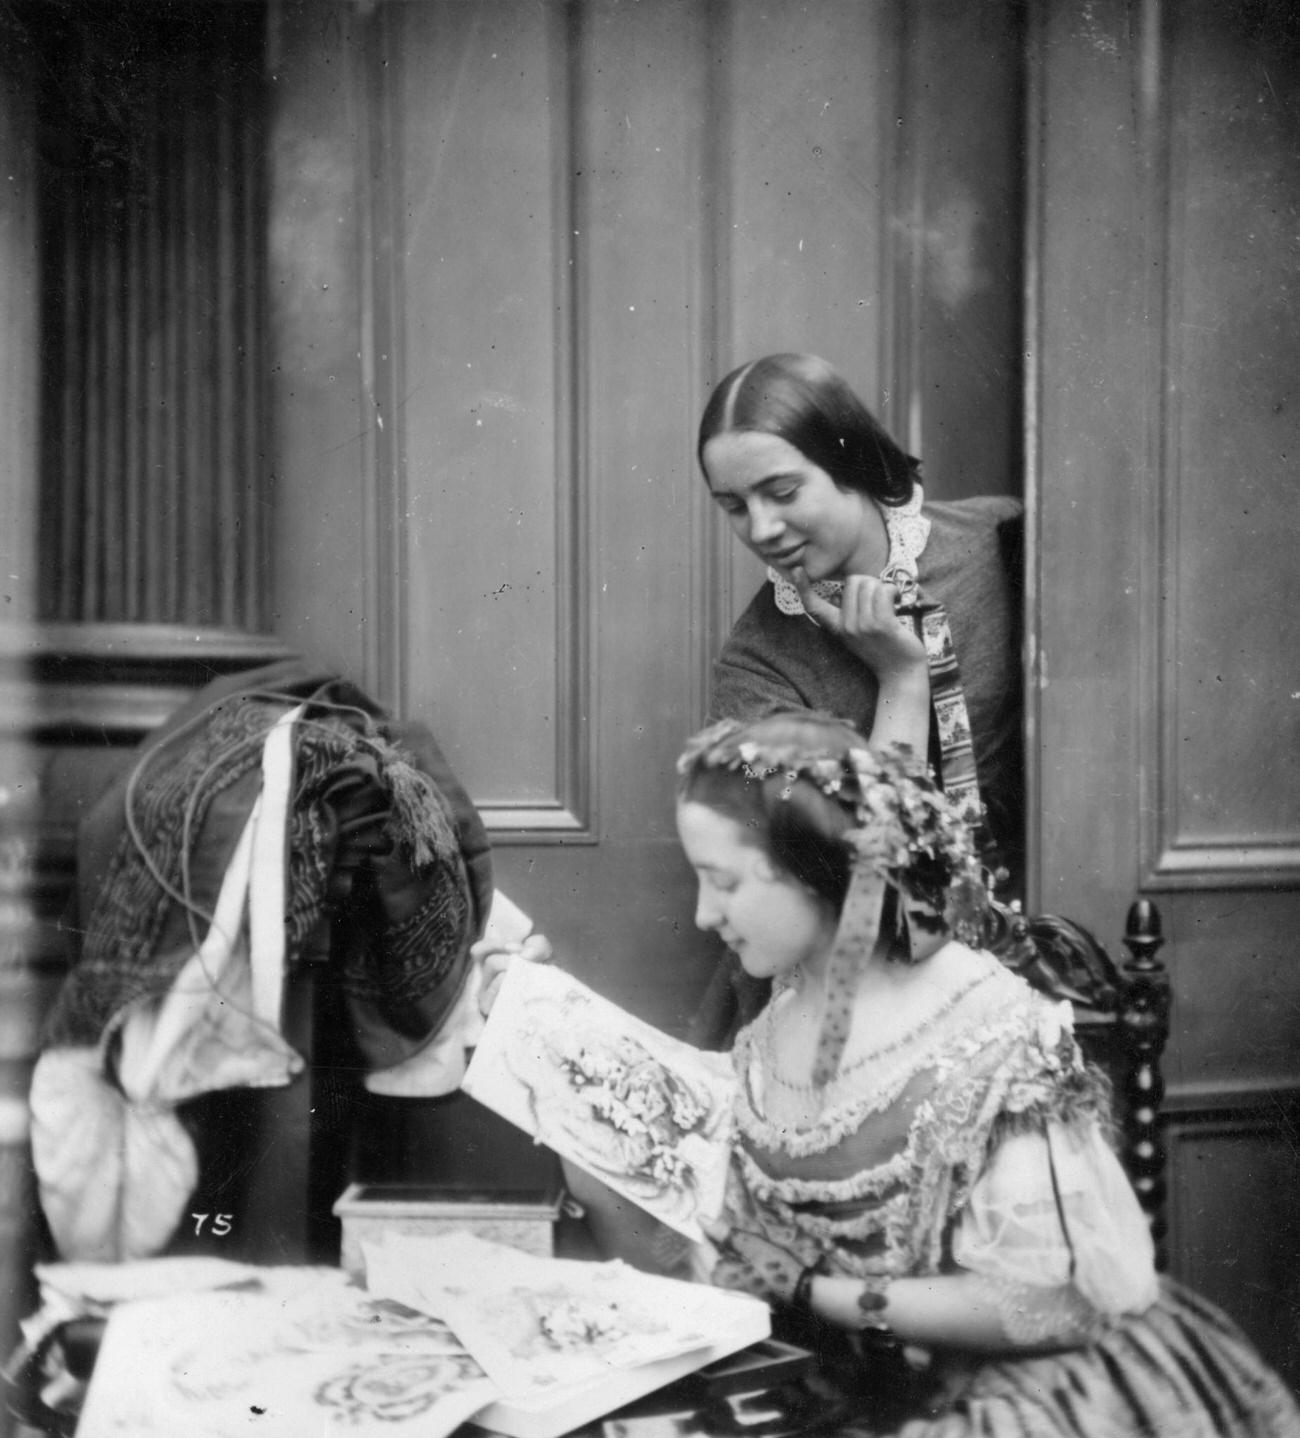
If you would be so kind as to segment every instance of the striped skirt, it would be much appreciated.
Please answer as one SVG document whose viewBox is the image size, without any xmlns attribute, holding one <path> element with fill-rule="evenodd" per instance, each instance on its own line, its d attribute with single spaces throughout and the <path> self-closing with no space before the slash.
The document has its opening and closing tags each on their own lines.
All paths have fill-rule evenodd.
<svg viewBox="0 0 1300 1438">
<path fill-rule="evenodd" d="M 921 1412 L 887 1428 L 873 1427 L 870 1420 L 848 1424 L 841 1432 L 848 1438 L 985 1438 L 1300 1438 L 1300 1408 L 1290 1391 L 1239 1330 L 1220 1310 L 1170 1280 L 1163 1280 L 1161 1299 L 1142 1315 L 1123 1320 L 1101 1340 L 1080 1349 L 1028 1357 L 996 1358 L 945 1371 L 938 1391 L 931 1390 Z"/>
</svg>

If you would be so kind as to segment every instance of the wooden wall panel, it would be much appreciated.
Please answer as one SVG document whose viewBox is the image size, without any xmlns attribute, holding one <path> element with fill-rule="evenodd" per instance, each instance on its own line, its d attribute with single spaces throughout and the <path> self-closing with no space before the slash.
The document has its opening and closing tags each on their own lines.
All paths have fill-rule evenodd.
<svg viewBox="0 0 1300 1438">
<path fill-rule="evenodd" d="M 142 232 L 161 215 L 147 206 L 148 166 L 112 177 L 125 223 L 110 205 L 103 180 L 91 188 L 82 217 L 93 220 L 68 271 L 42 262 L 38 248 L 39 189 L 58 173 L 59 147 L 38 142 L 36 91 L 40 78 L 58 84 L 59 70 L 47 47 L 70 17 L 24 5 L 0 18 L 0 411 L 7 440 L 0 461 L 0 1344 L 7 1353 L 17 1341 L 16 1322 L 37 1305 L 32 1264 L 40 1252 L 28 1137 L 27 1093 L 43 1022 L 65 973 L 67 929 L 60 924 L 72 878 L 76 823 L 135 743 L 201 682 L 283 655 L 277 643 L 239 630 L 158 623 L 66 623 L 36 621 L 59 606 L 50 597 L 66 593 L 71 613 L 84 616 L 165 612 L 191 620 L 256 622 L 265 570 L 263 521 L 238 507 L 243 497 L 265 510 L 260 395 L 245 396 L 238 423 L 228 423 L 238 402 L 228 384 L 254 371 L 260 380 L 260 258 L 235 256 L 236 203 L 247 204 L 242 236 L 260 227 L 260 131 L 254 140 L 256 106 L 234 127 L 216 126 L 188 171 L 169 150 L 173 191 L 183 190 L 188 223 L 167 232 L 193 263 L 186 279 L 212 283 L 191 309 L 172 305 L 167 333 L 201 337 L 188 368 L 173 351 L 167 373 L 151 388 L 147 373 L 159 314 L 144 303 L 144 290 L 178 277 L 149 270 L 156 261 Z M 41 359 L 63 346 L 49 326 L 40 325 L 52 299 L 83 308 L 88 295 L 98 296 L 96 340 L 67 367 L 76 418 L 52 459 L 99 456 L 62 489 L 67 474 L 51 459 L 50 435 L 66 414 L 54 385 L 41 394 Z M 97 97 L 130 132 L 141 117 L 139 93 L 110 87 Z M 169 141 L 194 140 L 205 128 L 196 109 L 188 125 L 173 116 Z M 160 435 L 196 463 L 175 463 L 159 477 Z M 187 513 L 202 521 L 182 541 L 168 523 Z M 158 413 L 184 399 L 187 424 Z M 247 148 L 241 157 L 224 148 L 239 127 Z M 65 133 L 68 143 L 105 138 L 101 130 Z M 195 228 L 201 200 L 214 233 Z M 78 501 L 83 483 L 100 507 Z M 249 364 L 242 371 L 232 349 L 242 347 Z M 260 41 L 260 16 L 250 9 L 253 34 Z M 180 89 L 192 94 L 195 75 L 184 75 Z M 86 292 L 66 295 L 70 279 Z"/>
<path fill-rule="evenodd" d="M 574 434 L 585 404 L 571 337 L 578 231 L 571 200 L 574 185 L 567 17 L 562 6 L 403 6 L 391 11 L 391 55 L 421 55 L 424 63 L 403 66 L 400 242 L 404 303 L 401 430 L 406 458 L 407 508 L 401 519 L 407 631 L 407 705 L 433 715 L 485 815 L 495 824 L 579 833 L 589 826 L 587 629 L 593 556 Z"/>
<path fill-rule="evenodd" d="M 701 169 L 706 149 L 704 91 L 710 82 L 707 17 L 698 5 L 676 2 L 649 9 L 602 2 L 587 9 L 580 39 L 582 85 L 580 156 L 590 183 L 582 192 L 586 235 L 580 341 L 588 354 L 587 464 L 598 565 L 593 618 L 599 691 L 601 824 L 610 844 L 651 841 L 675 850 L 673 765 L 686 734 L 698 726 L 702 664 L 697 645 L 709 642 L 704 605 L 714 581 L 708 535 L 719 527 L 694 468 L 690 421 L 707 386 L 709 278 L 700 272 L 706 255 L 703 188 L 717 177 Z"/>
<path fill-rule="evenodd" d="M 819 353 L 844 370 L 872 404 L 889 384 L 883 352 L 892 297 L 884 283 L 897 115 L 896 71 L 900 50 L 895 8 L 835 0 L 815 6 L 733 4 L 725 54 L 729 101 L 730 301 L 734 363 L 781 349 Z"/>
<path fill-rule="evenodd" d="M 1295 882 L 1296 789 L 1295 613 L 1300 600 L 1289 386 L 1297 361 L 1291 220 L 1300 201 L 1300 50 L 1283 10 L 1117 1 L 1112 4 L 1062 3 L 1035 11 L 1031 127 L 1033 316 L 1031 326 L 1032 724 L 1040 906 L 1075 916 L 1109 941 L 1132 892 L 1150 893 L 1163 913 L 1174 999 L 1168 1071 L 1171 1138 L 1187 1150 L 1175 1161 L 1170 1240 L 1175 1273 L 1201 1279 L 1276 1357 L 1286 1356 L 1300 1255 L 1288 1116 L 1272 1095 L 1293 1093 L 1300 1071 L 1300 976 L 1293 956 L 1300 901 Z M 1242 1094 L 1257 1097 L 1243 1120 Z"/>
<path fill-rule="evenodd" d="M 1294 328 L 1231 318 L 1246 292 L 1287 296 L 1289 258 L 1282 246 L 1251 247 L 1251 224 L 1300 192 L 1294 164 L 1297 104 L 1268 113 L 1258 38 L 1223 25 L 1217 8 L 1146 6 L 1136 27 L 1127 4 L 1107 10 L 1059 7 L 1042 31 L 1040 277 L 1037 532 L 1038 612 L 1044 628 L 1036 649 L 1041 902 L 1110 932 L 1134 888 L 1186 891 L 1162 900 L 1179 973 L 1170 1075 L 1191 1084 L 1284 1075 L 1300 1063 L 1300 1042 L 1279 998 L 1295 987 L 1288 955 L 1297 899 L 1279 888 L 1296 823 L 1293 646 L 1287 642 L 1300 591 L 1289 553 L 1297 524 L 1285 426 L 1294 424 L 1279 390 L 1294 367 Z M 1270 46 L 1279 94 L 1295 93 L 1295 54 Z M 1253 886 L 1249 903 L 1218 891 Z M 1250 548 L 1249 578 L 1230 581 Z"/>
<path fill-rule="evenodd" d="M 1300 1182 L 1300 1102 L 1295 1088 L 1219 1097 L 1202 1109 L 1189 1099 L 1170 1112 L 1167 1131 L 1170 1171 L 1171 1268 L 1199 1293 L 1227 1308 L 1289 1381 L 1300 1392 L 1300 1262 L 1300 1206 L 1294 1201 Z"/>
<path fill-rule="evenodd" d="M 39 352 L 39 264 L 37 246 L 36 100 L 34 59 L 18 25 L 0 30 L 0 176 L 4 185 L 0 207 L 0 417 L 5 442 L 0 448 L 0 597 L 5 621 L 24 622 L 34 618 L 37 591 L 36 536 L 37 497 L 39 370 L 32 358 Z"/>
<path fill-rule="evenodd" d="M 701 714 L 709 659 L 756 576 L 709 509 L 692 459 L 695 421 L 712 383 L 737 360 L 771 348 L 813 347 L 837 361 L 925 460 L 935 494 L 1016 487 L 1005 452 L 1013 424 L 1018 6 L 826 4 L 488 0 L 400 5 L 284 0 L 270 30 L 270 385 L 276 487 L 272 624 L 283 642 L 314 653 L 437 730 L 495 829 L 499 879 L 538 919 L 569 966 L 654 1020 L 681 1029 L 715 952 L 691 928 L 692 886 L 672 833 L 671 758 Z M 1131 895 L 1145 883 L 1163 903 L 1174 981 L 1175 1250 L 1179 1264 L 1266 1333 L 1282 1330 L 1250 1297 L 1263 1257 L 1228 1237 L 1233 1214 L 1283 1205 L 1269 1223 L 1272 1294 L 1287 1294 L 1296 1265 L 1291 1151 L 1263 1104 L 1233 1118 L 1242 1086 L 1266 1095 L 1298 1074 L 1295 867 L 1295 615 L 1292 229 L 1296 198 L 1296 60 L 1290 39 L 1240 26 L 1285 9 L 1064 0 L 1032 8 L 1030 425 L 1034 507 L 1036 824 L 1040 898 L 1114 940 Z M 42 645 L 8 644 L 3 701 L 5 783 L 45 785 L 41 733 L 64 735 L 51 833 L 3 832 L 4 954 L 51 954 L 49 922 L 67 879 L 66 835 L 112 744 L 124 744 L 176 697 L 177 633 L 144 633 L 119 686 L 105 630 L 72 656 L 99 672 L 32 688 Z M 10 422 L 0 527 L 16 607 L 31 595 L 33 265 L 22 205 L 0 215 L 0 410 Z M 0 1061 L 17 1095 L 43 979 L 9 971 Z M 24 90 L 4 71 L 0 141 L 16 151 L 8 185 L 27 187 Z M 227 635 L 220 662 L 271 657 Z M 936 85 L 957 56 L 969 61 L 970 84 Z"/>
<path fill-rule="evenodd" d="M 1118 1 L 1086 11 L 1075 5 L 1041 6 L 1035 43 L 1035 108 L 1030 117 L 1030 164 L 1036 190 L 1029 234 L 1035 308 L 1029 328 L 1037 402 L 1029 417 L 1031 456 L 1031 625 L 1042 625 L 1030 644 L 1030 708 L 1036 742 L 1029 756 L 1031 829 L 1038 827 L 1037 854 L 1031 850 L 1029 906 L 1069 914 L 1109 939 L 1118 927 L 1137 880 L 1137 680 L 1144 658 L 1127 648 L 1138 635 L 1143 599 L 1143 546 L 1153 490 L 1146 479 L 1148 397 L 1161 378 L 1148 372 L 1146 312 L 1160 285 L 1148 262 L 1147 237 L 1153 225 L 1140 145 L 1154 123 L 1140 80 L 1140 60 L 1129 44 L 1129 5 Z M 1116 802 L 1094 802 L 1098 790 Z"/>
<path fill-rule="evenodd" d="M 711 568 L 719 534 L 693 470 L 688 416 L 701 405 L 712 320 L 707 258 L 707 16 L 687 2 L 651 13 L 612 4 L 528 7 L 502 5 L 387 7 L 374 17 L 394 85 L 394 145 L 401 178 L 392 245 L 404 306 L 389 335 L 399 356 L 403 477 L 402 707 L 431 721 L 495 835 L 499 879 L 552 937 L 567 963 L 650 1015 L 677 1027 L 704 978 L 688 923 L 689 883 L 673 829 L 672 759 L 698 717 L 719 609 Z"/>
<path fill-rule="evenodd" d="M 370 441 L 379 424 L 374 399 L 364 384 L 362 362 L 371 328 L 369 321 L 362 172 L 368 156 L 369 113 L 365 101 L 365 35 L 355 6 L 333 0 L 308 5 L 290 2 L 273 8 L 266 61 L 271 75 L 268 108 L 268 383 L 275 479 L 271 627 L 287 644 L 362 682 L 378 699 L 393 700 L 381 656 L 386 616 L 379 605 L 380 535 L 373 515 L 383 492 Z"/>
<path fill-rule="evenodd" d="M 899 299 L 890 283 L 892 186 L 899 144 L 898 115 L 901 30 L 897 8 L 840 1 L 817 6 L 732 4 L 722 42 L 720 72 L 726 77 L 726 155 L 720 178 L 728 196 L 725 281 L 728 330 L 721 338 L 719 377 L 737 364 L 768 353 L 800 350 L 820 354 L 842 371 L 874 412 L 896 427 L 891 349 L 893 308 Z M 732 548 L 730 579 L 733 615 L 742 611 L 763 579 L 763 567 L 737 543 Z"/>
<path fill-rule="evenodd" d="M 1022 491 L 1023 226 L 1024 6 L 926 0 L 903 7 L 901 58 L 896 64 L 896 114 L 882 113 L 884 132 L 897 135 L 897 161 L 885 191 L 891 197 L 888 235 L 894 272 L 883 293 L 894 296 L 886 413 L 897 437 L 922 459 L 927 492 L 937 498 Z"/>
<path fill-rule="evenodd" d="M 693 933 L 690 877 L 675 848 L 672 759 L 703 714 L 710 666 L 734 607 L 748 598 L 758 575 L 711 510 L 692 453 L 698 415 L 713 383 L 743 355 L 777 347 L 817 348 L 843 363 L 869 397 L 887 397 L 901 269 L 894 222 L 898 60 L 906 29 L 887 7 L 706 5 L 690 0 L 635 7 L 609 0 L 536 6 L 493 0 L 479 5 L 379 6 L 345 26 L 354 79 L 310 111 L 315 139 L 325 125 L 354 169 L 355 212 L 344 214 L 360 275 L 361 382 L 362 483 L 372 476 L 393 517 L 390 535 L 379 512 L 352 537 L 364 572 L 383 577 L 360 598 L 389 648 L 366 655 L 384 696 L 432 723 L 494 832 L 499 872 L 573 965 L 654 1017 L 680 1024 L 718 951 Z M 287 501 L 307 538 L 321 533 L 294 480 Z M 283 92 L 292 95 L 332 81 L 308 69 Z M 1006 23 L 998 63 L 1009 73 L 1018 36 Z M 301 567 L 284 592 L 316 605 Z M 988 187 L 1005 197 L 1013 156 Z M 297 44 L 310 40 L 305 12 L 295 12 Z M 921 87 L 909 99 L 917 116 L 929 99 Z M 293 355 L 306 349 L 282 326 Z"/>
<path fill-rule="evenodd" d="M 1300 28 L 1275 25 L 1252 38 L 1241 21 L 1217 5 L 1169 6 L 1165 43 L 1169 123 L 1169 270 L 1163 336 L 1168 374 L 1161 442 L 1165 522 L 1157 563 L 1166 578 L 1159 615 L 1160 666 L 1150 676 L 1159 686 L 1144 711 L 1162 720 L 1147 747 L 1158 756 L 1160 791 L 1147 859 L 1154 884 L 1252 887 L 1300 883 L 1300 722 L 1295 657 L 1300 647 L 1300 586 L 1292 563 L 1283 583 L 1271 556 L 1300 551 L 1300 489 L 1295 478 L 1300 436 L 1294 360 L 1300 320 L 1300 295 L 1295 292 L 1297 202 L 1300 198 Z"/>
<path fill-rule="evenodd" d="M 172 10 L 143 4 L 107 23 L 93 8 L 59 14 L 51 6 L 30 29 L 41 45 L 41 147 L 42 343 L 38 351 L 43 387 L 40 527 L 41 617 L 58 621 L 178 623 L 261 628 L 266 606 L 266 516 L 269 497 L 262 339 L 265 321 L 263 7 Z"/>
<path fill-rule="evenodd" d="M 66 863 L 53 862 L 44 838 L 39 754 L 29 724 L 38 700 L 29 677 L 26 637 L 37 610 L 37 525 L 39 481 L 39 296 L 35 58 L 22 25 L 0 16 L 0 370 L 0 426 L 6 441 L 0 448 L 0 1013 L 4 1018 L 0 1040 L 0 1343 L 7 1354 L 19 1340 L 18 1322 L 34 1309 L 35 1285 L 31 1271 L 32 1184 L 26 1099 L 43 1010 L 50 993 L 50 920 L 68 878 Z"/>
<path fill-rule="evenodd" d="M 973 6 L 941 4 L 729 5 L 717 25 L 718 72 L 727 82 L 715 104 L 725 157 L 718 168 L 726 205 L 717 212 L 726 240 L 719 263 L 721 372 L 756 355 L 781 350 L 811 350 L 835 362 L 900 441 L 922 458 L 927 493 L 934 498 L 1021 491 L 1021 323 L 1023 38 L 1020 12 L 1012 5 Z M 730 581 L 734 612 L 746 605 L 763 572 L 739 547 L 733 552 Z"/>
</svg>

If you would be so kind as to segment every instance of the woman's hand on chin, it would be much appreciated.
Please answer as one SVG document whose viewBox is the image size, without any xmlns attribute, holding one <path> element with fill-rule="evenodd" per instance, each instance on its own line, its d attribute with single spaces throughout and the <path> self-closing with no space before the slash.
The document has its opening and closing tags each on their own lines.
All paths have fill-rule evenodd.
<svg viewBox="0 0 1300 1438">
<path fill-rule="evenodd" d="M 549 963 L 553 956 L 553 950 L 549 940 L 542 934 L 533 934 L 521 943 L 505 944 L 486 939 L 478 941 L 471 948 L 471 958 L 481 966 L 481 983 L 479 999 L 480 1011 L 485 1018 L 490 1012 L 505 974 L 514 962 Z"/>
<path fill-rule="evenodd" d="M 840 605 L 833 604 L 818 595 L 804 567 L 796 565 L 790 572 L 806 614 L 831 634 L 872 671 L 881 685 L 906 675 L 927 673 L 927 658 L 924 644 L 907 621 L 901 619 L 896 611 L 897 587 L 869 574 L 846 576 Z"/>
</svg>

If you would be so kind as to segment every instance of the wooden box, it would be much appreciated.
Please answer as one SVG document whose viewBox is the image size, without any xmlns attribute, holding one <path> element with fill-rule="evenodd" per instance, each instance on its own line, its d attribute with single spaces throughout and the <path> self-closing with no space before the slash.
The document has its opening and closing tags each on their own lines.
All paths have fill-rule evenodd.
<svg viewBox="0 0 1300 1438">
<path fill-rule="evenodd" d="M 562 1210 L 563 1196 L 558 1185 L 542 1189 L 470 1189 L 452 1185 L 351 1183 L 332 1208 L 342 1225 L 340 1265 L 350 1273 L 364 1272 L 361 1243 L 388 1233 L 416 1236 L 430 1236 L 455 1230 L 469 1231 L 483 1239 L 513 1247 L 537 1256 L 550 1257 L 555 1253 L 555 1228 Z"/>
</svg>

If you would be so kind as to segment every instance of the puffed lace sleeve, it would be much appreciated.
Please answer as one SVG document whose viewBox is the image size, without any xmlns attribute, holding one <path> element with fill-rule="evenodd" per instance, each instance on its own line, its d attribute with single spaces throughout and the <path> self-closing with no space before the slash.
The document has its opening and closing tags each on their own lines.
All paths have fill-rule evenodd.
<svg viewBox="0 0 1300 1438">
<path fill-rule="evenodd" d="M 1005 1137 L 975 1185 L 954 1233 L 953 1257 L 960 1266 L 982 1276 L 994 1291 L 999 1316 L 1009 1341 L 1020 1343 L 1087 1341 L 1121 1314 L 1143 1311 L 1158 1295 L 1152 1238 L 1131 1186 L 1094 1118 L 1069 1121 L 1048 1120 L 1043 1128 Z"/>
</svg>

